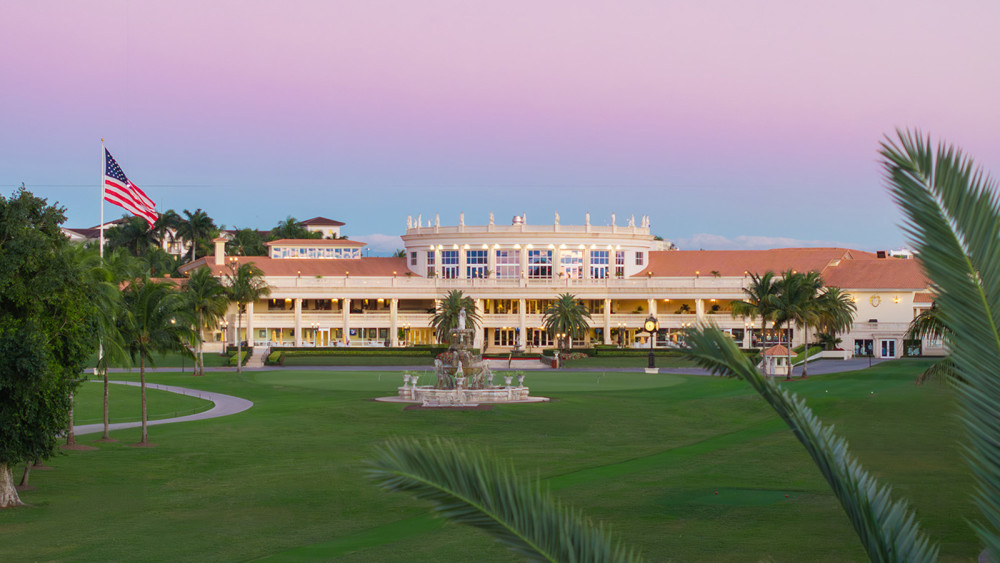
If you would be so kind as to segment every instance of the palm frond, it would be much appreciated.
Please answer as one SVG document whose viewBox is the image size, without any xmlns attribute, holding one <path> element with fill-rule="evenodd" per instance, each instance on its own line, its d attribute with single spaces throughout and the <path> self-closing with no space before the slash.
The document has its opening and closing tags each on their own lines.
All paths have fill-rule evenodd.
<svg viewBox="0 0 1000 563">
<path fill-rule="evenodd" d="M 849 452 L 846 441 L 834 434 L 832 426 L 824 426 L 800 398 L 779 387 L 773 380 L 763 377 L 729 337 L 715 327 L 690 329 L 685 335 L 686 355 L 716 374 L 739 377 L 749 383 L 788 425 L 813 459 L 847 514 L 871 561 L 898 561 L 915 562 L 936 560 L 938 550 L 921 530 L 913 514 L 904 502 L 891 500 L 889 487 L 879 484 Z"/>
<path fill-rule="evenodd" d="M 968 459 L 977 483 L 975 499 L 988 524 L 976 524 L 977 533 L 995 557 L 1000 556 L 1000 390 L 996 369 L 1000 362 L 1000 207 L 997 200 L 995 183 L 958 150 L 946 145 L 932 149 L 930 140 L 919 134 L 899 131 L 897 143 L 887 140 L 882 143 L 883 166 L 894 197 L 907 218 L 906 230 L 922 260 L 927 274 L 936 287 L 941 319 L 949 334 L 951 358 L 961 379 L 956 384 L 961 399 L 964 421 L 970 435 Z"/>
<path fill-rule="evenodd" d="M 944 358 L 935 362 L 920 374 L 916 380 L 916 384 L 920 385 L 929 381 L 939 381 L 950 382 L 961 379 L 955 368 L 951 358 Z"/>
<path fill-rule="evenodd" d="M 454 522 L 469 525 L 483 530 L 515 552 L 531 561 L 639 561 L 638 555 L 612 539 L 608 530 L 587 520 L 576 510 L 568 508 L 553 499 L 537 480 L 529 481 L 519 478 L 510 462 L 502 462 L 478 452 L 469 450 L 449 440 L 437 438 L 424 441 L 393 439 L 378 449 L 369 474 L 385 490 L 414 494 L 418 498 L 433 502 L 437 513 Z"/>
</svg>

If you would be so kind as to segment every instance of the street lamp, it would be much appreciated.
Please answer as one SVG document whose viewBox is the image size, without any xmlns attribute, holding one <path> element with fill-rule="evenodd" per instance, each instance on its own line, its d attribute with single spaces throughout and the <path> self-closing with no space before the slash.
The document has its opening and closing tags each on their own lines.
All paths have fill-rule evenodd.
<svg viewBox="0 0 1000 563">
<path fill-rule="evenodd" d="M 658 321 L 652 314 L 644 321 L 643 329 L 649 334 L 650 342 L 650 349 L 648 359 L 648 369 L 655 369 L 655 363 L 654 348 L 655 336 L 658 331 Z"/>
<path fill-rule="evenodd" d="M 313 330 L 314 340 L 314 347 L 318 347 L 318 331 L 319 323 L 314 321 L 311 325 Z"/>
</svg>

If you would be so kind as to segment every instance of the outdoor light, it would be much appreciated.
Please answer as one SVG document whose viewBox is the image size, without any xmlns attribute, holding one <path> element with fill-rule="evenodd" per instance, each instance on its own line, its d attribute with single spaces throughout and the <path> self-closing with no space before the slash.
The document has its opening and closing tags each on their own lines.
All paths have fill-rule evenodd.
<svg viewBox="0 0 1000 563">
<path fill-rule="evenodd" d="M 654 350 L 655 336 L 658 331 L 658 320 L 651 314 L 645 321 L 642 328 L 649 334 L 650 342 L 650 350 L 648 358 L 648 369 L 655 369 L 655 361 Z"/>
<path fill-rule="evenodd" d="M 488 249 L 489 247 L 489 245 L 485 243 L 483 244 L 482 245 L 482 249 Z"/>
<path fill-rule="evenodd" d="M 585 249 L 587 247 L 583 244 L 580 244 L 578 248 L 581 250 Z"/>
<path fill-rule="evenodd" d="M 467 250 L 470 249 L 470 245 L 469 244 L 465 244 L 463 247 L 463 249 Z"/>
<path fill-rule="evenodd" d="M 555 249 L 555 245 L 551 243 L 548 246 L 549 249 Z"/>
<path fill-rule="evenodd" d="M 515 244 L 514 247 L 516 249 L 521 249 L 521 245 L 519 244 Z"/>
<path fill-rule="evenodd" d="M 459 248 L 458 244 L 456 243 L 454 244 L 453 244 L 452 248 L 456 250 Z"/>
</svg>

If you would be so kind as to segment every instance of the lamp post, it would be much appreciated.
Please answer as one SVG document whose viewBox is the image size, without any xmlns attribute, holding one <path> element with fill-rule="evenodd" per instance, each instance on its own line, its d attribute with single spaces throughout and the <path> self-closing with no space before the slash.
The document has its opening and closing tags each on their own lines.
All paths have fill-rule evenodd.
<svg viewBox="0 0 1000 563">
<path fill-rule="evenodd" d="M 225 349 L 228 345 L 228 320 L 222 319 L 219 324 L 222 330 L 223 350 L 225 353 Z"/>
<path fill-rule="evenodd" d="M 312 327 L 314 339 L 314 347 L 318 347 L 318 333 L 319 323 L 314 321 L 311 325 Z"/>
<path fill-rule="evenodd" d="M 644 321 L 643 329 L 649 334 L 650 342 L 650 349 L 648 359 L 648 364 L 647 368 L 651 370 L 655 368 L 654 344 L 655 340 L 655 336 L 658 331 L 658 321 L 652 314 Z"/>
</svg>

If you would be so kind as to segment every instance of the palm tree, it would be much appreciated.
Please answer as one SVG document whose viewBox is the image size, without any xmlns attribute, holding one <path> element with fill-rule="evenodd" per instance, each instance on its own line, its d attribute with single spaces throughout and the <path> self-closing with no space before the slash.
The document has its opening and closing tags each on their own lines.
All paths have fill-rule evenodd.
<svg viewBox="0 0 1000 563">
<path fill-rule="evenodd" d="M 809 272 L 796 274 L 799 278 L 797 285 L 800 293 L 798 297 L 800 304 L 795 316 L 796 323 L 800 328 L 803 334 L 803 366 L 801 378 L 807 377 L 807 372 L 809 349 L 809 326 L 818 323 L 820 315 L 820 306 L 818 297 L 823 287 L 822 278 L 818 272 L 813 271 Z"/>
<path fill-rule="evenodd" d="M 270 294 L 270 289 L 263 277 L 263 272 L 252 263 L 245 263 L 237 265 L 233 263 L 230 268 L 230 273 L 226 275 L 226 283 L 228 291 L 229 300 L 237 303 L 237 312 L 238 318 L 236 334 L 237 338 L 237 372 L 242 373 L 242 342 L 239 337 L 241 328 L 242 316 L 247 306 Z M 252 347 L 252 334 L 248 339 Z"/>
<path fill-rule="evenodd" d="M 127 215 L 120 223 L 106 230 L 105 235 L 108 249 L 125 248 L 134 256 L 139 257 L 145 256 L 151 247 L 156 245 L 156 235 L 150 228 L 145 219 Z"/>
<path fill-rule="evenodd" d="M 235 230 L 232 237 L 226 244 L 226 250 L 229 255 L 246 256 L 267 256 L 267 249 L 264 244 L 264 239 L 257 230 L 249 228 Z"/>
<path fill-rule="evenodd" d="M 99 441 L 111 442 L 109 414 L 109 391 L 108 370 L 112 365 L 120 366 L 128 364 L 129 358 L 122 332 L 123 321 L 128 314 L 123 305 L 121 283 L 126 279 L 135 279 L 139 269 L 138 261 L 124 249 L 118 248 L 105 255 L 103 264 L 98 262 L 89 270 L 96 288 L 90 293 L 96 306 L 97 316 L 94 328 L 100 346 L 96 368 L 103 378 L 103 435 Z M 94 250 L 93 257 L 97 257 Z"/>
<path fill-rule="evenodd" d="M 288 216 L 285 220 L 279 222 L 277 226 L 270 232 L 269 240 L 290 239 L 318 239 L 322 237 L 322 233 L 311 231 L 302 226 L 300 222 L 292 216 Z"/>
<path fill-rule="evenodd" d="M 161 247 L 169 247 L 170 244 L 174 243 L 177 238 L 183 219 L 172 208 L 167 211 L 160 213 L 152 229 Z"/>
<path fill-rule="evenodd" d="M 437 306 L 430 325 L 435 329 L 436 338 L 440 342 L 448 341 L 451 330 L 457 328 L 460 311 L 465 308 L 467 320 L 473 330 L 479 325 L 480 319 L 473 299 L 464 295 L 461 290 L 452 290 L 446 294 Z"/>
<path fill-rule="evenodd" d="M 904 338 L 911 340 L 923 340 L 924 338 L 948 340 L 951 335 L 935 302 L 931 308 L 923 311 L 916 316 L 910 323 Z M 960 378 L 952 361 L 947 357 L 934 363 L 918 376 L 916 383 L 919 385 L 933 378 L 939 378 L 947 380 Z"/>
<path fill-rule="evenodd" d="M 178 263 L 177 259 L 159 246 L 152 246 L 144 258 L 150 277 L 162 277 L 175 274 Z"/>
<path fill-rule="evenodd" d="M 763 348 L 764 334 L 767 327 L 767 322 L 773 318 L 776 309 L 778 286 L 772 271 L 768 271 L 763 274 L 750 274 L 750 282 L 743 290 L 746 299 L 739 301 L 732 301 L 731 306 L 731 313 L 733 317 L 743 317 L 752 320 L 756 317 L 761 317 L 761 343 Z"/>
<path fill-rule="evenodd" d="M 385 490 L 409 493 L 435 504 L 437 513 L 450 520 L 478 528 L 529 561 L 586 561 L 631 562 L 641 560 L 634 550 L 624 547 L 605 527 L 596 525 L 576 511 L 556 501 L 537 481 L 520 478 L 510 461 L 500 461 L 450 441 L 441 439 L 422 441 L 394 439 L 379 447 L 368 474 Z"/>
<path fill-rule="evenodd" d="M 847 331 L 853 326 L 855 313 L 857 308 L 850 295 L 837 287 L 827 287 L 822 292 L 817 301 L 818 317 L 816 326 L 820 333 L 828 335 L 827 342 L 840 341 L 836 338 L 837 334 Z"/>
<path fill-rule="evenodd" d="M 195 320 L 198 348 L 197 357 L 194 374 L 204 375 L 203 344 L 203 329 L 214 329 L 218 324 L 219 319 L 225 315 L 229 303 L 229 299 L 226 289 L 212 273 L 208 267 L 201 267 L 192 272 L 184 289 L 183 293 L 187 299 L 187 305 Z"/>
<path fill-rule="evenodd" d="M 816 316 L 815 297 L 821 285 L 821 279 L 816 272 L 800 273 L 790 270 L 782 274 L 781 278 L 777 283 L 778 288 L 774 318 L 775 328 L 786 325 L 788 369 L 785 380 L 791 379 L 792 367 L 792 343 L 791 330 L 793 324 L 798 324 L 801 328 L 815 321 Z"/>
<path fill-rule="evenodd" d="M 181 222 L 178 233 L 191 244 L 191 261 L 195 261 L 199 244 L 206 239 L 210 238 L 217 230 L 216 223 L 200 208 L 193 212 L 184 209 L 184 218 Z"/>
<path fill-rule="evenodd" d="M 590 328 L 589 321 L 592 320 L 591 315 L 584 304 L 572 294 L 560 294 L 544 312 L 543 323 L 549 336 L 552 337 L 557 334 L 565 334 L 572 338 L 583 338 Z M 563 345 L 567 343 L 569 339 L 563 339 Z"/>
<path fill-rule="evenodd" d="M 129 314 L 124 324 L 123 329 L 126 345 L 133 362 L 138 361 L 140 369 L 142 431 L 139 445 L 148 446 L 147 415 L 145 368 L 146 364 L 154 366 L 153 354 L 171 351 L 178 351 L 185 355 L 190 353 L 185 344 L 193 339 L 192 320 L 185 306 L 184 298 L 167 283 L 154 282 L 144 278 L 131 283 L 124 293 L 124 301 Z"/>
</svg>

